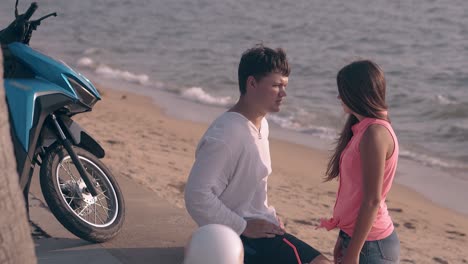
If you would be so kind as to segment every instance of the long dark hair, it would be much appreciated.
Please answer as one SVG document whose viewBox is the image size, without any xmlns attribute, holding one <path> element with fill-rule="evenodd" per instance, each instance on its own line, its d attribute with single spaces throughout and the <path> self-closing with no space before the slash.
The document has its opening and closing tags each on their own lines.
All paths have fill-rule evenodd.
<svg viewBox="0 0 468 264">
<path fill-rule="evenodd" d="M 387 105 L 385 101 L 386 86 L 384 74 L 381 68 L 373 62 L 368 60 L 360 60 L 352 63 L 344 67 L 338 72 L 337 79 L 337 83 L 339 94 L 343 103 L 355 113 L 365 117 L 383 119 L 389 121 L 385 112 L 387 109 Z M 350 114 L 347 119 L 339 138 L 335 149 L 329 161 L 326 172 L 325 181 L 329 181 L 339 176 L 339 166 L 341 154 L 346 147 L 353 135 L 352 126 L 360 121 L 355 116 Z"/>
</svg>

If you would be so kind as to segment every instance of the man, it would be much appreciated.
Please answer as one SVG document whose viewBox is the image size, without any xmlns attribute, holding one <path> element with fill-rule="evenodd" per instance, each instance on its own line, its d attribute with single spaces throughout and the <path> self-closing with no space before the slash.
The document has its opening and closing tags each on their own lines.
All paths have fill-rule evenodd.
<svg viewBox="0 0 468 264">
<path fill-rule="evenodd" d="M 329 263 L 327 259 L 316 250 L 297 238 L 285 232 L 283 224 L 277 216 L 274 208 L 268 205 L 267 192 L 267 180 L 271 170 L 271 162 L 268 137 L 269 133 L 268 121 L 264 118 L 268 113 L 278 112 L 285 96 L 290 69 L 285 52 L 281 49 L 273 49 L 259 45 L 243 53 L 238 70 L 240 97 L 237 103 L 213 122 L 200 141 L 196 151 L 196 158 L 185 189 L 185 199 L 187 210 L 198 225 L 221 224 L 228 226 L 241 236 L 245 252 L 244 263 Z"/>
</svg>

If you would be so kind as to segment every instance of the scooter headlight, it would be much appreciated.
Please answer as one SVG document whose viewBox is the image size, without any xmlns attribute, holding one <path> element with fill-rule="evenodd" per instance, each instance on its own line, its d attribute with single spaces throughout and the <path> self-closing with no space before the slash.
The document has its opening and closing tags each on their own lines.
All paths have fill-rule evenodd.
<svg viewBox="0 0 468 264">
<path fill-rule="evenodd" d="M 91 109 L 98 100 L 95 96 L 84 87 L 76 81 L 73 79 L 69 77 L 67 77 L 68 82 L 75 91 L 79 97 L 81 102 L 88 106 L 89 106 Z"/>
</svg>

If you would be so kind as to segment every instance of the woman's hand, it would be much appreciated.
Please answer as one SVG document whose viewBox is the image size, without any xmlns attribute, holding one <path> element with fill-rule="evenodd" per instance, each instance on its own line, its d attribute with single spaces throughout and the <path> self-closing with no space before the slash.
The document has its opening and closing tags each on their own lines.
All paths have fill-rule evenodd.
<svg viewBox="0 0 468 264">
<path fill-rule="evenodd" d="M 351 256 L 351 254 L 345 254 L 342 259 L 342 260 L 340 264 L 359 264 L 359 255 L 355 256 Z"/>
<path fill-rule="evenodd" d="M 342 239 L 339 235 L 336 241 L 333 254 L 334 254 L 334 264 L 338 264 L 342 263 Z"/>
</svg>

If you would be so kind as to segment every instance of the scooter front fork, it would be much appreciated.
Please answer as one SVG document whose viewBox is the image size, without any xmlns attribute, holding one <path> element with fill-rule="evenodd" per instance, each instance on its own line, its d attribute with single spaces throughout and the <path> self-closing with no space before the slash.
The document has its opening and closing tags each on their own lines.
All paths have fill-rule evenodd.
<svg viewBox="0 0 468 264">
<path fill-rule="evenodd" d="M 80 160 L 73 149 L 72 145 L 69 139 L 67 139 L 55 115 L 53 113 L 51 116 L 59 135 L 61 142 L 67 151 L 85 184 L 89 192 L 95 197 L 99 194 L 98 193 L 95 187 L 91 178 L 84 168 Z"/>
</svg>

